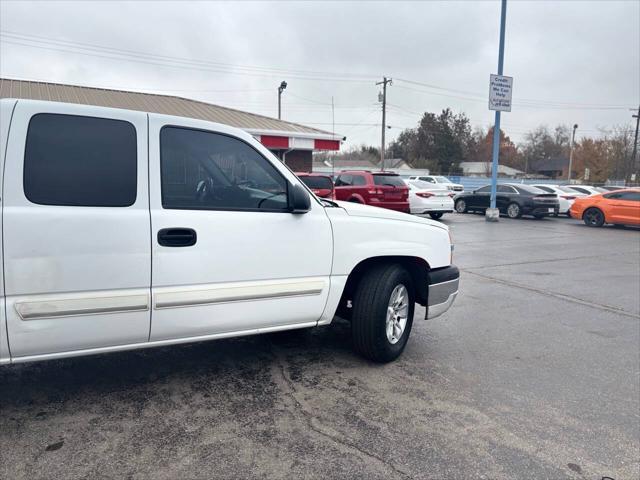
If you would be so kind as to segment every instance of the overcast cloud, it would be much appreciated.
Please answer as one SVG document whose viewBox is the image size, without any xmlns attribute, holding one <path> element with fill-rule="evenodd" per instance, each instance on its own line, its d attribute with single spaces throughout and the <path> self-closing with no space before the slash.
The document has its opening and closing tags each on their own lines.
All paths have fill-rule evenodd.
<svg viewBox="0 0 640 480">
<path fill-rule="evenodd" d="M 179 2 L 22 2 L 2 0 L 0 4 L 0 75 L 6 77 L 156 92 L 193 98 L 272 116 L 277 114 L 277 87 L 282 79 L 289 83 L 283 97 L 283 118 L 331 131 L 331 96 L 335 103 L 335 131 L 348 136 L 348 144 L 379 143 L 380 113 L 375 82 L 385 74 L 395 80 L 388 92 L 390 137 L 394 138 L 402 128 L 415 126 L 423 111 L 439 111 L 446 107 L 465 112 L 475 126 L 489 127 L 494 115 L 487 109 L 488 77 L 496 71 L 500 5 L 499 1 L 473 2 Z M 505 73 L 514 77 L 514 109 L 503 115 L 503 130 L 518 142 L 526 131 L 538 125 L 579 124 L 578 136 L 597 136 L 599 128 L 632 123 L 630 108 L 640 103 L 640 1 L 517 1 L 509 0 L 507 15 Z"/>
</svg>

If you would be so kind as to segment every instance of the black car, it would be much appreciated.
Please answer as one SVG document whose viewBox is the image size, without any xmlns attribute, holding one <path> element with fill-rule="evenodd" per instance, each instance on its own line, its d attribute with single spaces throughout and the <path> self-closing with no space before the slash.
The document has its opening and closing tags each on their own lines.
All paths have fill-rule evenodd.
<svg viewBox="0 0 640 480">
<path fill-rule="evenodd" d="M 558 215 L 559 203 L 556 194 L 546 192 L 535 187 L 523 184 L 497 184 L 496 206 L 502 214 L 506 214 L 509 218 L 518 218 L 524 215 L 531 215 L 538 219 L 550 215 Z M 490 207 L 490 200 L 491 186 L 487 185 L 471 192 L 467 192 L 457 195 L 454 199 L 455 210 L 459 213 L 464 213 L 476 211 L 483 212 Z"/>
</svg>

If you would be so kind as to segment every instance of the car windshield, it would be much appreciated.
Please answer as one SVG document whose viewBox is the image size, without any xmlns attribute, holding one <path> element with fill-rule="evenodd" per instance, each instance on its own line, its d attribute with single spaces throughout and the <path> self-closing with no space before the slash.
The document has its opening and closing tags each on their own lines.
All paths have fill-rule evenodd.
<svg viewBox="0 0 640 480">
<path fill-rule="evenodd" d="M 400 176 L 396 175 L 380 174 L 373 174 L 374 184 L 379 186 L 385 185 L 399 187 L 406 187 L 406 185 Z"/>
<path fill-rule="evenodd" d="M 431 178 L 433 178 L 435 179 L 437 183 L 451 183 L 451 181 L 447 178 L 443 176 L 435 176 Z"/>
<path fill-rule="evenodd" d="M 330 178 L 322 176 L 302 176 L 299 177 L 302 182 L 306 184 L 309 188 L 314 189 L 333 189 L 333 183 Z"/>
</svg>

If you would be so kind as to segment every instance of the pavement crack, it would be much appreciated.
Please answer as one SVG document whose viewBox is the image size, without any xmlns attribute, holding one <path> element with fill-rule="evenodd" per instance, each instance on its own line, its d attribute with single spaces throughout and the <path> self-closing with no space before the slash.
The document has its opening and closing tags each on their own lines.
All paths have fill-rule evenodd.
<svg viewBox="0 0 640 480">
<path fill-rule="evenodd" d="M 321 423 L 319 419 L 308 410 L 303 403 L 297 396 L 297 391 L 293 382 L 286 373 L 286 367 L 284 359 L 281 353 L 273 343 L 271 343 L 272 350 L 276 363 L 276 382 L 289 396 L 293 402 L 297 411 L 300 413 L 310 430 L 322 437 L 329 440 L 340 449 L 350 453 L 355 452 L 367 460 L 372 460 L 380 465 L 384 470 L 389 471 L 403 478 L 412 478 L 412 475 L 401 470 L 397 467 L 383 458 L 374 453 L 368 452 L 356 444 L 342 437 L 336 432 Z"/>
<path fill-rule="evenodd" d="M 578 304 L 599 310 L 606 311 L 616 314 L 636 319 L 640 319 L 640 315 L 632 313 L 614 306 L 587 301 L 580 298 L 571 296 L 533 287 L 516 282 L 501 279 L 489 275 L 477 273 L 470 270 L 462 269 L 463 272 L 483 278 L 498 283 L 515 288 L 518 288 L 544 295 L 565 301 Z"/>
</svg>

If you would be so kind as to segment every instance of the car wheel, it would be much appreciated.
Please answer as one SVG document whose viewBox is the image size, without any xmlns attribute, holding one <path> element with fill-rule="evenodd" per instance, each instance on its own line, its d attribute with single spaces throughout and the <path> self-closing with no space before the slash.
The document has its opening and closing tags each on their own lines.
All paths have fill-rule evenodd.
<svg viewBox="0 0 640 480">
<path fill-rule="evenodd" d="M 429 213 L 429 215 L 431 218 L 436 220 L 441 218 L 443 215 L 443 213 L 439 212 L 435 212 L 437 213 Z"/>
<path fill-rule="evenodd" d="M 455 204 L 455 209 L 457 213 L 465 213 L 467 212 L 467 208 L 466 201 L 463 199 L 458 199 Z"/>
<path fill-rule="evenodd" d="M 603 213 L 600 209 L 593 207 L 586 209 L 583 215 L 583 220 L 586 225 L 594 227 L 600 227 L 605 223 L 605 218 Z"/>
<path fill-rule="evenodd" d="M 359 200 L 355 198 L 352 198 L 348 200 L 350 203 L 354 203 L 361 204 L 363 203 L 359 201 Z"/>
<path fill-rule="evenodd" d="M 507 215 L 508 217 L 513 219 L 520 218 L 522 214 L 521 211 L 520 205 L 514 202 L 513 202 L 508 205 L 507 210 Z"/>
<path fill-rule="evenodd" d="M 365 357 L 375 362 L 384 363 L 394 360 L 403 352 L 411 331 L 414 309 L 414 300 L 415 296 L 412 278 L 406 270 L 397 264 L 388 264 L 376 267 L 367 272 L 359 283 L 354 298 L 351 324 L 353 344 L 356 351 Z"/>
</svg>

